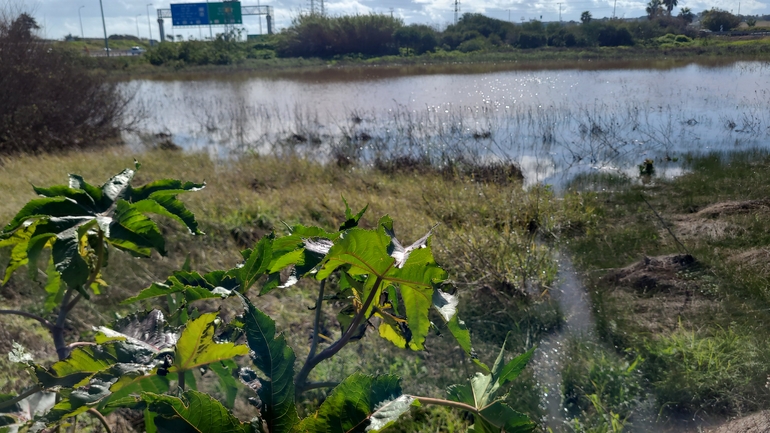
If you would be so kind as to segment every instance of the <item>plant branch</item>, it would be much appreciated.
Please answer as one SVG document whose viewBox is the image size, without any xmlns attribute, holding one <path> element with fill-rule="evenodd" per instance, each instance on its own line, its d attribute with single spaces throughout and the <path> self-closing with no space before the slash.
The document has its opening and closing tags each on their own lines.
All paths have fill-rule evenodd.
<svg viewBox="0 0 770 433">
<path fill-rule="evenodd" d="M 687 254 L 691 256 L 691 254 L 685 245 L 681 243 L 677 237 L 674 234 L 668 225 L 659 214 L 646 199 L 643 194 L 639 194 L 643 200 L 652 211 L 677 244 L 682 247 Z"/>
<path fill-rule="evenodd" d="M 333 388 L 337 386 L 341 382 L 333 381 L 327 381 L 323 382 L 306 382 L 304 387 L 303 387 L 302 391 L 308 391 L 313 389 L 326 388 Z"/>
<path fill-rule="evenodd" d="M 33 394 L 34 394 L 43 390 L 41 387 L 36 385 L 26 391 L 11 399 L 0 403 L 0 410 L 2 410 L 11 407 L 20 401 L 28 397 Z"/>
<path fill-rule="evenodd" d="M 441 399 L 427 397 L 415 396 L 411 396 L 422 404 L 435 405 L 451 407 L 465 410 L 475 414 L 479 413 L 478 409 L 470 405 L 464 403 L 453 401 Z"/>
<path fill-rule="evenodd" d="M 96 346 L 97 344 L 98 343 L 90 342 L 74 342 L 67 345 L 67 349 L 70 350 L 77 347 L 86 346 Z"/>
<path fill-rule="evenodd" d="M 361 309 L 354 318 L 350 326 L 342 337 L 330 346 L 311 358 L 307 360 L 298 374 L 295 381 L 296 387 L 296 395 L 298 396 L 306 390 L 306 383 L 308 375 L 313 368 L 321 362 L 333 356 L 346 345 L 358 329 L 375 297 L 382 282 L 382 277 L 378 276 L 370 292 Z"/>
<path fill-rule="evenodd" d="M 315 314 L 313 326 L 313 333 L 311 345 L 309 353 L 306 362 L 308 362 L 315 356 L 317 348 L 318 343 L 318 339 L 319 325 L 321 317 L 322 311 L 322 305 L 326 280 L 326 278 L 320 282 L 319 292 L 315 308 Z"/>
<path fill-rule="evenodd" d="M 54 327 L 54 324 L 42 317 L 34 314 L 18 310 L 0 310 L 0 315 L 5 314 L 9 314 L 22 316 L 36 320 L 44 326 L 50 330 Z"/>
<path fill-rule="evenodd" d="M 179 371 L 177 374 L 177 384 L 181 391 L 184 391 L 185 387 L 185 379 L 186 371 Z"/>
<path fill-rule="evenodd" d="M 98 419 L 101 422 L 107 433 L 112 433 L 112 431 L 106 419 L 97 409 L 93 408 L 89 408 L 87 412 Z"/>
</svg>

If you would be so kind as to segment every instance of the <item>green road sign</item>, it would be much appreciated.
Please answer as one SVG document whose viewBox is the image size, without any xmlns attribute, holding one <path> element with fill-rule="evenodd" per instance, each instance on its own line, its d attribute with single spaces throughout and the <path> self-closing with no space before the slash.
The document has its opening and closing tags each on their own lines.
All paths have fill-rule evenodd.
<svg viewBox="0 0 770 433">
<path fill-rule="evenodd" d="M 208 3 L 208 16 L 210 24 L 243 24 L 242 17 L 241 3 L 238 1 L 226 1 L 224 2 Z"/>
</svg>

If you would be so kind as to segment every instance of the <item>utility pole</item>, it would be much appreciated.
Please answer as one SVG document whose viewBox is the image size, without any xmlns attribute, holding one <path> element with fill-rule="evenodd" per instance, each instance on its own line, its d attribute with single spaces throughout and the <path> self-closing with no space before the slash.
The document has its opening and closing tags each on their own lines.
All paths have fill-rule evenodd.
<svg viewBox="0 0 770 433">
<path fill-rule="evenodd" d="M 104 16 L 102 0 L 99 0 L 100 4 L 101 15 L 102 17 L 104 34 L 105 48 L 107 56 L 109 57 L 110 55 L 108 40 L 106 29 L 106 25 Z"/>
<path fill-rule="evenodd" d="M 617 0 L 614 1 L 613 12 L 613 19 L 616 18 L 616 8 Z"/>
<path fill-rule="evenodd" d="M 209 21 L 210 39 L 213 40 L 213 32 L 212 27 L 211 20 L 209 20 Z M 208 4 L 209 2 L 210 1 L 206 0 L 207 8 L 208 11 L 209 6 Z"/>
<path fill-rule="evenodd" d="M 80 10 L 86 6 L 81 6 L 78 10 L 79 17 L 80 23 L 81 35 L 81 39 L 84 39 L 83 27 L 82 22 L 82 18 Z"/>
<path fill-rule="evenodd" d="M 454 23 L 457 24 L 458 22 L 459 15 L 460 9 L 460 2 L 459 0 L 455 0 L 454 3 Z"/>
<path fill-rule="evenodd" d="M 394 9 L 392 6 L 390 9 L 389 7 L 390 13 L 390 17 L 393 18 L 393 15 Z"/>
<path fill-rule="evenodd" d="M 323 16 L 325 15 L 325 11 L 324 0 L 320 0 L 320 12 L 321 16 Z"/>
<path fill-rule="evenodd" d="M 136 27 L 137 35 L 138 39 L 141 40 L 140 33 L 139 34 L 139 29 L 138 18 L 143 14 L 137 14 L 135 18 Z"/>
<path fill-rule="evenodd" d="M 511 13 L 509 8 L 508 11 L 508 21 L 511 22 Z"/>
<path fill-rule="evenodd" d="M 148 3 L 146 7 L 147 11 L 148 26 L 149 32 L 149 36 L 150 34 L 148 41 L 149 45 L 152 46 L 152 38 L 151 23 L 150 18 L 149 7 L 153 5 Z"/>
<path fill-rule="evenodd" d="M 562 2 L 558 2 L 560 3 L 557 3 L 559 7 L 559 22 L 562 22 L 562 17 L 561 12 L 562 8 L 561 7 L 563 3 Z"/>
</svg>

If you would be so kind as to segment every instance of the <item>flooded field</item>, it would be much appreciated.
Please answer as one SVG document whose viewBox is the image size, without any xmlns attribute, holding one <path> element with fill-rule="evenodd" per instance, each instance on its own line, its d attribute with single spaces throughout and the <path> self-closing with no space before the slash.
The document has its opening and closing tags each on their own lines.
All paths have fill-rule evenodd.
<svg viewBox="0 0 770 433">
<path fill-rule="evenodd" d="M 742 149 L 766 145 L 770 129 L 770 68 L 764 62 L 737 62 L 724 65 L 679 65 L 642 69 L 640 64 L 590 65 L 583 69 L 505 70 L 498 65 L 475 65 L 467 70 L 450 66 L 425 68 L 367 68 L 265 76 L 190 77 L 184 80 L 136 80 L 126 84 L 127 91 L 135 92 L 134 105 L 147 113 L 139 128 L 142 133 L 126 138 L 133 144 L 162 137 L 185 149 L 205 149 L 216 155 L 229 156 L 245 152 L 298 152 L 323 161 L 373 163 L 379 160 L 406 158 L 441 165 L 460 157 L 477 161 L 513 160 L 522 168 L 527 183 L 544 182 L 560 185 L 577 173 L 596 171 L 623 172 L 634 176 L 645 159 L 655 159 L 657 174 L 671 176 L 681 173 L 679 157 L 684 152 Z"/>
</svg>

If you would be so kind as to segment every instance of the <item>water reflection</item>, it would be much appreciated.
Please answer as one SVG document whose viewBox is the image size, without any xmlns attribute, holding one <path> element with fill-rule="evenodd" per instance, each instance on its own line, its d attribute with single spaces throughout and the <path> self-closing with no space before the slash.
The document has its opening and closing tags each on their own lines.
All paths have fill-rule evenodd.
<svg viewBox="0 0 770 433">
<path fill-rule="evenodd" d="M 760 147 L 766 144 L 770 114 L 767 68 L 763 62 L 739 62 L 716 66 L 692 64 L 665 69 L 586 69 L 510 70 L 510 65 L 473 65 L 487 73 L 455 73 L 452 66 L 426 66 L 415 75 L 403 75 L 399 68 L 366 68 L 264 76 L 232 76 L 169 81 L 136 80 L 125 84 L 127 90 L 136 92 L 135 104 L 149 109 L 151 114 L 141 127 L 147 133 L 168 132 L 175 143 L 187 149 L 207 149 L 213 154 L 224 156 L 245 152 L 298 152 L 326 162 L 349 158 L 372 164 L 376 159 L 407 156 L 442 164 L 455 157 L 511 159 L 521 165 L 528 183 L 543 182 L 562 184 L 576 173 L 607 170 L 634 175 L 635 167 L 648 157 L 663 165 L 658 174 L 677 175 L 677 157 L 680 153 Z M 126 140 L 137 143 L 141 138 L 133 135 Z"/>
</svg>

